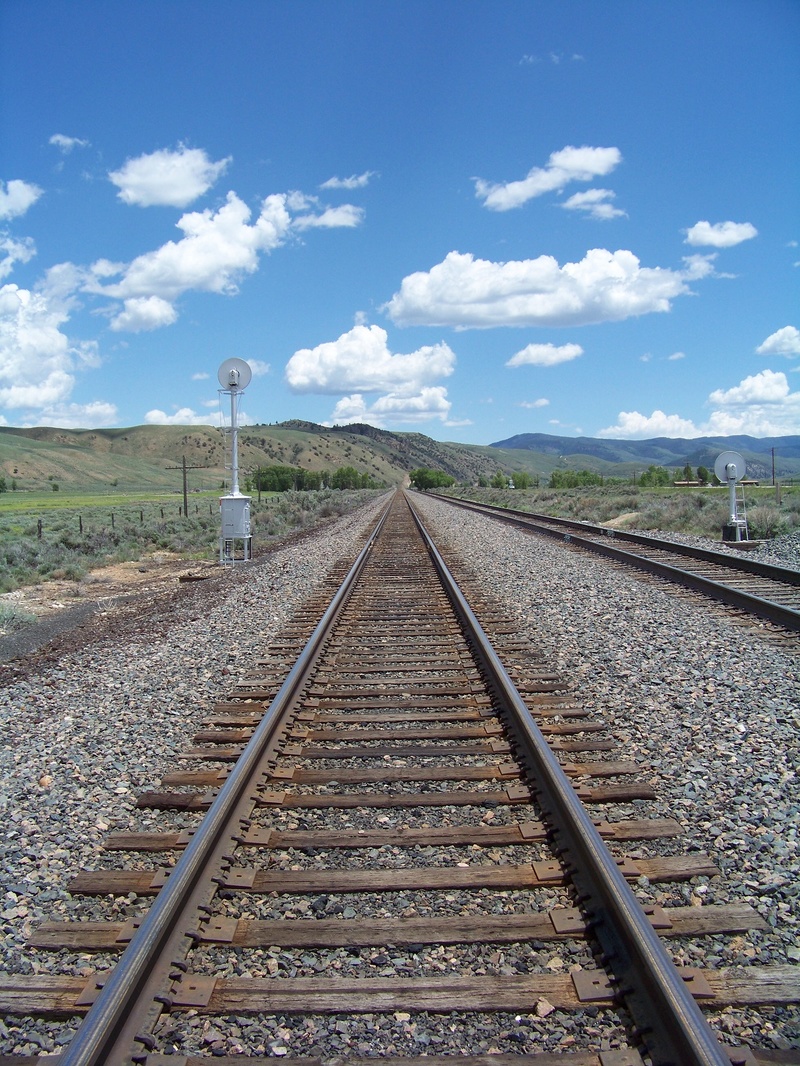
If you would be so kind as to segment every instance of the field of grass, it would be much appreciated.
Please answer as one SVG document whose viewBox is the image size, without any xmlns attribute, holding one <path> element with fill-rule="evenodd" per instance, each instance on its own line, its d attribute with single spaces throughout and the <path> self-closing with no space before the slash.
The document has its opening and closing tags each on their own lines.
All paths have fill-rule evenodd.
<svg viewBox="0 0 800 1066">
<path fill-rule="evenodd" d="M 149 497 L 71 495 L 59 492 L 50 494 L 0 493 L 0 594 L 51 578 L 79 581 L 92 569 L 116 563 L 139 560 L 157 551 L 167 551 L 189 560 L 214 559 L 218 557 L 220 524 L 217 496 L 189 496 L 188 516 L 182 514 L 182 496 Z M 326 490 L 265 494 L 251 502 L 251 524 L 255 554 L 262 545 L 295 530 L 353 509 L 374 492 Z"/>
</svg>

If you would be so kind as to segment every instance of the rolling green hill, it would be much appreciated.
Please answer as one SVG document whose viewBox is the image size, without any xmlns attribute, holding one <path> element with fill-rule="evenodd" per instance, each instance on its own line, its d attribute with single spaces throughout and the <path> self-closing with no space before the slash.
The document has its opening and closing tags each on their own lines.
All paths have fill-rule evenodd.
<svg viewBox="0 0 800 1066">
<path fill-rule="evenodd" d="M 283 423 L 242 427 L 239 432 L 240 482 L 257 466 L 290 465 L 317 472 L 351 466 L 386 485 L 402 484 L 411 469 L 426 467 L 442 470 L 460 481 L 475 482 L 481 477 L 491 478 L 499 468 L 510 474 L 523 470 L 545 480 L 554 469 L 589 469 L 608 476 L 627 478 L 653 464 L 676 470 L 685 464 L 713 466 L 715 456 L 725 449 L 739 450 L 747 460 L 749 476 L 765 479 L 771 475 L 772 449 L 779 478 L 800 477 L 800 436 L 759 440 L 747 437 L 689 440 L 614 441 L 550 436 L 541 434 L 521 435 L 488 447 L 438 442 L 420 433 L 395 433 L 361 424 L 330 428 L 298 420 Z M 98 492 L 177 492 L 182 487 L 182 463 L 186 463 L 190 488 L 217 492 L 226 480 L 225 457 L 228 452 L 221 431 L 205 426 L 139 426 L 122 429 L 70 430 L 43 427 L 30 429 L 0 427 L 0 475 L 18 490 L 41 491 L 55 484 L 67 491 Z"/>
</svg>

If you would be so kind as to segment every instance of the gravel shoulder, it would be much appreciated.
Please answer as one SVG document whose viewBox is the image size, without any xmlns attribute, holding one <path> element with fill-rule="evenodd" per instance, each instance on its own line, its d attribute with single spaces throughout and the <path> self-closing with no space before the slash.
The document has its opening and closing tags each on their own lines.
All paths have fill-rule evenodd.
<svg viewBox="0 0 800 1066">
<path fill-rule="evenodd" d="M 579 552 L 566 552 L 550 541 L 416 495 L 430 528 L 458 558 L 458 570 L 474 588 L 500 601 L 519 622 L 520 629 L 558 670 L 574 679 L 576 697 L 606 723 L 625 754 L 646 768 L 659 796 L 657 802 L 614 809 L 611 818 L 636 816 L 637 809 L 653 817 L 675 817 L 685 828 L 679 849 L 709 853 L 723 875 L 675 886 L 638 886 L 642 900 L 665 905 L 747 902 L 766 920 L 769 930 L 732 938 L 669 945 L 678 963 L 723 966 L 800 962 L 800 855 L 797 848 L 800 823 L 800 642 L 776 643 L 768 627 L 725 609 L 712 609 L 648 577 L 632 575 Z M 800 1047 L 800 1008 L 770 1011 L 730 1010 L 712 1018 L 720 1033 L 765 1048 Z"/>
</svg>

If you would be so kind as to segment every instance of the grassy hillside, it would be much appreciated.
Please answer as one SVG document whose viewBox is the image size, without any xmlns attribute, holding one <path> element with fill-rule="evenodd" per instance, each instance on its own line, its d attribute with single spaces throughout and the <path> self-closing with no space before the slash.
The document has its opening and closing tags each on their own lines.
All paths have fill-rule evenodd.
<svg viewBox="0 0 800 1066">
<path fill-rule="evenodd" d="M 750 476 L 765 480 L 771 476 L 771 448 L 775 446 L 777 475 L 782 478 L 800 477 L 800 437 L 760 441 L 750 438 L 725 438 L 712 442 L 659 440 L 647 441 L 605 441 L 526 434 L 488 447 L 439 442 L 419 433 L 395 433 L 360 424 L 329 428 L 298 420 L 278 424 L 241 427 L 239 435 L 240 483 L 258 466 L 285 465 L 323 472 L 349 465 L 387 486 L 403 483 L 411 469 L 427 467 L 444 471 L 460 482 L 475 483 L 482 477 L 491 478 L 499 468 L 510 475 L 523 470 L 545 485 L 553 469 L 588 469 L 609 477 L 629 480 L 652 464 L 665 466 L 671 472 L 688 462 L 695 467 L 701 462 L 712 470 L 714 457 L 726 448 L 743 451 Z M 230 453 L 220 430 L 204 426 L 141 426 L 108 430 L 19 429 L 0 426 L 0 473 L 10 490 L 50 492 L 54 484 L 69 492 L 110 493 L 173 493 L 182 492 L 182 465 L 185 458 L 189 490 L 217 492 L 227 479 L 225 456 Z"/>
<path fill-rule="evenodd" d="M 216 491 L 227 477 L 226 456 L 230 454 L 220 431 L 209 427 L 141 426 L 124 429 L 70 431 L 52 428 L 18 429 L 0 427 L 0 472 L 10 489 L 14 481 L 18 491 L 48 491 L 54 483 L 69 491 L 126 492 L 148 491 L 175 492 L 182 490 L 182 464 L 185 457 L 190 487 Z M 287 465 L 314 471 L 332 470 L 349 465 L 387 485 L 402 484 L 410 470 L 422 466 L 440 468 L 460 480 L 475 480 L 482 475 L 491 477 L 500 465 L 515 469 L 528 468 L 528 453 L 509 453 L 509 457 L 493 449 L 439 443 L 421 434 L 395 434 L 364 425 L 327 428 L 300 420 L 277 424 L 242 427 L 239 433 L 240 482 L 258 466 Z"/>
</svg>

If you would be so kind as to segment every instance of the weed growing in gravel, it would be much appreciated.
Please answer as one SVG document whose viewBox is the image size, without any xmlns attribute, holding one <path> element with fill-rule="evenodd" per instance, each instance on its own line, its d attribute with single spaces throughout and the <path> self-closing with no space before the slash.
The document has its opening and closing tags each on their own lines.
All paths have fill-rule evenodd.
<svg viewBox="0 0 800 1066">
<path fill-rule="evenodd" d="M 21 629 L 37 621 L 36 615 L 11 602 L 0 602 L 0 633 L 6 633 Z"/>
</svg>

